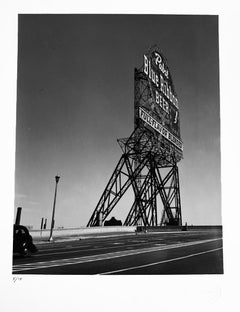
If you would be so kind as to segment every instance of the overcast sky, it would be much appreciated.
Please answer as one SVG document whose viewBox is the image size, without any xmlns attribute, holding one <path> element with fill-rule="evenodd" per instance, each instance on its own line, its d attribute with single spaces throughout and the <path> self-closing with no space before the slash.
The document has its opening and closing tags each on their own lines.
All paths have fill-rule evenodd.
<svg viewBox="0 0 240 312">
<path fill-rule="evenodd" d="M 17 96 L 15 216 L 17 206 L 22 207 L 22 224 L 29 225 L 39 228 L 42 217 L 47 218 L 49 227 L 52 210 L 56 174 L 60 175 L 56 208 L 56 226 L 75 227 L 86 225 L 121 155 L 116 139 L 129 136 L 133 129 L 134 89 L 134 67 L 142 67 L 143 55 L 152 45 L 157 44 L 167 59 L 179 101 L 181 134 L 184 144 L 184 159 L 179 163 L 180 177 L 180 187 L 183 221 L 192 224 L 221 224 L 220 159 L 219 79 L 218 44 L 218 20 L 216 16 L 126 15 L 19 15 L 18 67 Z M 110 214 L 124 221 L 131 204 L 131 194 L 127 194 L 125 200 Z"/>
</svg>

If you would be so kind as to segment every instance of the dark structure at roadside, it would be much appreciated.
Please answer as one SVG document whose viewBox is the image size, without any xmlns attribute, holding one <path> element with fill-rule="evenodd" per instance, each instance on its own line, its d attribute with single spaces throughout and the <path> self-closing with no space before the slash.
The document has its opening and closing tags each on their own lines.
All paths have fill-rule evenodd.
<svg viewBox="0 0 240 312">
<path fill-rule="evenodd" d="M 118 220 L 114 218 L 116 217 L 112 217 L 111 219 L 104 222 L 104 226 L 122 226 L 122 224 L 121 220 Z"/>
</svg>

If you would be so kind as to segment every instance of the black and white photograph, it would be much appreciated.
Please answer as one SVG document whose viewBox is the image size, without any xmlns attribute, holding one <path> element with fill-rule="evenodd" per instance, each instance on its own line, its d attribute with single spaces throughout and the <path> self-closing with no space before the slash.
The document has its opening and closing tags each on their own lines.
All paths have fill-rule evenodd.
<svg viewBox="0 0 240 312">
<path fill-rule="evenodd" d="M 204 1 L 200 3 L 159 1 L 118 3 L 108 1 L 83 3 L 71 0 L 67 3 L 53 0 L 45 3 L 25 1 L 1 3 L 1 68 L 0 75 L 2 88 L 1 119 L 1 164 L 3 200 L 2 204 L 1 303 L 2 310 L 7 312 L 32 310 L 37 311 L 155 311 L 216 311 L 237 310 L 238 300 L 239 253 L 238 200 L 239 170 L 238 161 L 238 120 L 239 116 L 238 97 L 239 49 L 238 38 L 239 20 L 235 2 Z"/>
<path fill-rule="evenodd" d="M 218 16 L 196 15 L 151 15 L 19 14 L 18 19 L 18 62 L 16 140 L 15 196 L 13 252 L 13 274 L 197 274 L 223 274 L 223 253 L 221 207 L 220 161 L 219 47 L 218 42 Z"/>
</svg>

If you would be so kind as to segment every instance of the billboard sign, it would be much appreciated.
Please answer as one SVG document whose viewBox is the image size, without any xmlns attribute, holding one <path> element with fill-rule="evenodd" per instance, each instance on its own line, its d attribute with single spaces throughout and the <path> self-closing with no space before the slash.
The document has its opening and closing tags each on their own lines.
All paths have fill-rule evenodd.
<svg viewBox="0 0 240 312">
<path fill-rule="evenodd" d="M 139 116 L 143 121 L 149 125 L 154 129 L 160 134 L 167 139 L 178 148 L 182 150 L 183 150 L 183 146 L 182 141 L 181 141 L 169 131 L 164 127 L 155 119 L 143 109 L 144 108 L 139 107 Z"/>
<path fill-rule="evenodd" d="M 179 105 L 178 98 L 173 84 L 171 75 L 165 59 L 161 53 L 159 52 L 157 48 L 152 48 L 148 53 L 143 55 L 143 64 L 140 70 L 135 73 L 135 84 L 138 83 L 137 88 L 135 87 L 135 124 L 137 119 L 148 129 L 153 130 L 169 145 L 172 147 L 177 148 L 181 154 L 183 150 L 183 145 L 180 134 Z"/>
</svg>

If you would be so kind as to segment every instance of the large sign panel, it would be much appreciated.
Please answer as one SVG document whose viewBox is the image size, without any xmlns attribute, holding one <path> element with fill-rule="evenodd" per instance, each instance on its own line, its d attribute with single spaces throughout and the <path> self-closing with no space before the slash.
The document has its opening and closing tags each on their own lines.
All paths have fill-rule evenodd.
<svg viewBox="0 0 240 312">
<path fill-rule="evenodd" d="M 138 83 L 141 83 L 145 86 L 140 86 L 137 92 L 142 94 L 137 95 L 137 101 L 135 93 L 135 117 L 141 120 L 146 127 L 156 131 L 161 137 L 167 140 L 166 142 L 175 147 L 182 153 L 183 149 L 183 144 L 180 135 L 179 106 L 178 99 L 174 87 L 169 69 L 164 58 L 156 48 L 152 48 L 149 53 L 143 55 L 143 65 L 141 69 L 141 79 L 138 78 Z"/>
<path fill-rule="evenodd" d="M 146 112 L 143 108 L 139 107 L 139 117 L 145 122 L 158 132 L 160 134 L 167 139 L 173 144 L 180 149 L 183 150 L 183 145 L 181 141 L 175 136 L 152 117 Z"/>
</svg>

